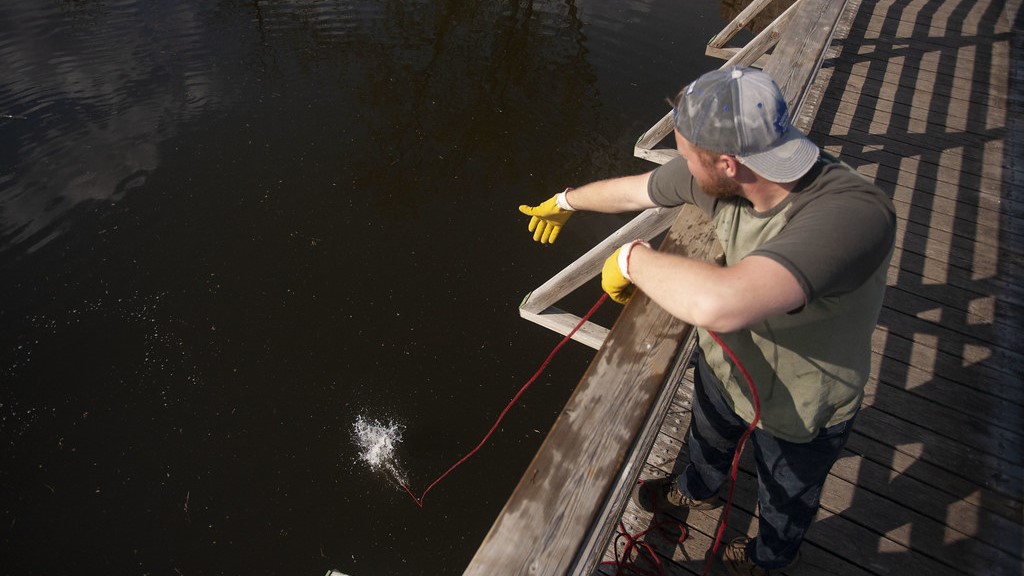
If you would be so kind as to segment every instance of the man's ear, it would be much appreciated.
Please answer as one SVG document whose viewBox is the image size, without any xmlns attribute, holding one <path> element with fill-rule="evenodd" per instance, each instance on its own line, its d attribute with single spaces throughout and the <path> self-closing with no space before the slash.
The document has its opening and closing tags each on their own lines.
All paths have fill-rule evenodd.
<svg viewBox="0 0 1024 576">
<path fill-rule="evenodd" d="M 724 163 L 725 174 L 731 178 L 736 178 L 741 166 L 741 165 L 735 156 L 723 154 L 719 156 L 719 161 Z"/>
</svg>

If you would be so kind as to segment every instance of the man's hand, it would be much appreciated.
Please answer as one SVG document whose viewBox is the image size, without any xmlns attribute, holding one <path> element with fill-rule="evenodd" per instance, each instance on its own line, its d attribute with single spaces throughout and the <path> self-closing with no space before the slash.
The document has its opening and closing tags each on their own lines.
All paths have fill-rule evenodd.
<svg viewBox="0 0 1024 576">
<path fill-rule="evenodd" d="M 619 248 L 605 261 L 602 271 L 602 278 L 601 282 L 602 288 L 614 301 L 624 305 L 631 299 L 632 295 L 635 290 L 635 286 L 622 273 L 619 267 L 618 260 L 620 252 L 623 248 Z"/>
<path fill-rule="evenodd" d="M 615 301 L 624 305 L 629 301 L 635 291 L 635 287 L 628 273 L 629 261 L 629 256 L 633 248 L 638 244 L 650 247 L 648 243 L 641 240 L 636 240 L 621 247 L 605 260 L 602 271 L 602 288 Z"/>
<path fill-rule="evenodd" d="M 524 205 L 519 206 L 520 212 L 531 217 L 528 230 L 533 233 L 533 239 L 541 243 L 554 243 L 562 227 L 574 212 L 564 199 L 565 192 L 552 197 L 546 201 L 535 207 Z"/>
</svg>

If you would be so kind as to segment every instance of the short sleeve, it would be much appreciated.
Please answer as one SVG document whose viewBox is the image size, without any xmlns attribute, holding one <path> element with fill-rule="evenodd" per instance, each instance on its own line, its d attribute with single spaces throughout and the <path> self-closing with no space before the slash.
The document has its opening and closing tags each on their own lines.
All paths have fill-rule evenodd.
<svg viewBox="0 0 1024 576">
<path fill-rule="evenodd" d="M 854 290 L 866 281 L 888 257 L 895 239 L 895 216 L 891 201 L 875 186 L 854 175 L 860 182 L 844 179 L 851 184 L 833 186 L 829 193 L 807 202 L 798 210 L 780 233 L 750 253 L 771 258 L 789 269 L 801 284 L 809 301 Z"/>
<path fill-rule="evenodd" d="M 667 207 L 674 207 L 687 203 L 696 205 L 709 215 L 713 213 L 715 206 L 715 201 L 702 192 L 697 186 L 684 158 L 679 156 L 654 170 L 648 183 L 648 193 L 650 200 L 658 206 Z"/>
</svg>

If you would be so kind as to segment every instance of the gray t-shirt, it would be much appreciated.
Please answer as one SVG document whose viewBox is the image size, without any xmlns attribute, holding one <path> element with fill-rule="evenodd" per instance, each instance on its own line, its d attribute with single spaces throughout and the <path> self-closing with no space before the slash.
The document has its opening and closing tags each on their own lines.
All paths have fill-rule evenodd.
<svg viewBox="0 0 1024 576">
<path fill-rule="evenodd" d="M 747 200 L 740 198 L 717 200 L 700 191 L 682 158 L 674 159 L 654 171 L 649 183 L 649 197 L 661 207 L 692 203 L 708 214 L 725 252 L 725 265 L 731 265 L 752 254 L 771 258 L 791 272 L 803 288 L 808 303 L 798 310 L 769 318 L 740 331 L 718 334 L 752 375 L 761 403 L 761 428 L 784 440 L 803 443 L 814 438 L 821 429 L 850 419 L 858 410 L 870 369 L 871 337 L 881 307 L 895 234 L 895 213 L 889 197 L 842 162 L 823 152 L 820 160 L 800 181 L 782 203 L 765 213 L 756 212 Z M 698 331 L 702 351 L 735 412 L 750 422 L 754 417 L 748 384 L 723 351 L 700 327 Z"/>
</svg>

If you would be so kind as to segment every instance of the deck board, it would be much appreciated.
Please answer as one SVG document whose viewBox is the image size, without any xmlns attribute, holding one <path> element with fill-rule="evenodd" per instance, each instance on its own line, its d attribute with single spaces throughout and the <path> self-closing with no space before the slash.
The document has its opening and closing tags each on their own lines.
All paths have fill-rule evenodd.
<svg viewBox="0 0 1024 576">
<path fill-rule="evenodd" d="M 872 372 L 864 405 L 847 446 L 826 483 L 821 510 L 803 548 L 804 563 L 789 573 L 795 576 L 824 573 L 857 576 L 897 574 L 969 574 L 1018 575 L 1024 573 L 1024 361 L 1021 332 L 1024 303 L 1024 167 L 1022 129 L 1024 69 L 1019 28 L 1020 0 L 863 0 L 831 50 L 827 79 L 810 132 L 813 139 L 890 193 L 898 211 L 896 250 L 888 277 L 889 288 L 872 342 Z M 641 475 L 645 478 L 663 476 L 682 466 L 692 384 L 688 371 Z M 690 535 L 682 545 L 654 535 L 650 538 L 665 564 L 664 574 L 699 574 L 717 522 L 717 511 L 683 516 Z M 756 531 L 755 485 L 749 454 L 745 456 L 727 536 Z M 651 527 L 651 516 L 629 504 L 621 519 L 629 531 Z M 612 566 L 601 566 L 598 573 L 613 574 Z"/>
</svg>

